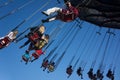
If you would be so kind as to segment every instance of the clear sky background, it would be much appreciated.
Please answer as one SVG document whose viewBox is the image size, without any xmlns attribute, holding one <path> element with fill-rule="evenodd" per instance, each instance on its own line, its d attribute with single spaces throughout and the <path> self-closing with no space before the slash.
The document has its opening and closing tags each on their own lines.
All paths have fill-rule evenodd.
<svg viewBox="0 0 120 80">
<path fill-rule="evenodd" d="M 120 31 L 116 29 L 110 29 L 110 31 L 114 32 L 116 35 L 115 36 L 111 35 L 109 41 L 109 43 L 108 41 L 109 35 L 110 34 L 107 34 L 104 41 L 102 41 L 107 29 L 108 31 L 108 28 L 101 28 L 100 33 L 101 31 L 101 35 L 96 34 L 96 33 L 100 28 L 94 24 L 88 23 L 84 21 L 82 25 L 81 26 L 82 28 L 80 29 L 80 23 L 79 23 L 75 21 L 67 23 L 66 23 L 59 21 L 52 21 L 54 22 L 45 23 L 44 25 L 46 28 L 45 34 L 46 33 L 51 35 L 50 40 L 50 41 L 55 40 L 50 46 L 47 50 L 45 55 L 42 55 L 39 59 L 32 63 L 28 63 L 28 65 L 25 65 L 24 62 L 20 62 L 21 58 L 28 46 L 25 47 L 21 49 L 18 48 L 28 39 L 21 40 L 20 42 L 16 43 L 12 43 L 7 47 L 3 49 L 0 50 L 0 80 L 80 80 L 80 78 L 76 73 L 76 71 L 79 66 L 83 66 L 86 62 L 87 63 L 84 68 L 83 76 L 84 80 L 89 80 L 87 73 L 91 66 L 93 61 L 96 60 L 96 63 L 94 67 L 94 72 L 95 74 L 100 65 L 102 60 L 104 65 L 101 66 L 103 66 L 104 76 L 107 72 L 109 68 L 113 68 L 115 67 L 115 80 L 120 80 L 119 75 L 120 77 L 120 68 L 119 70 L 120 64 L 120 54 L 119 56 L 120 50 Z M 14 0 L 14 1 L 5 6 L 0 8 L 0 17 L 14 10 L 19 8 L 19 10 L 13 14 L 8 16 L 3 19 L 0 20 L 0 37 L 4 36 L 7 34 L 22 21 L 27 19 L 27 21 L 22 25 L 18 28 L 19 33 L 20 33 L 29 27 L 35 26 L 41 23 L 40 19 L 47 18 L 45 15 L 41 14 L 41 11 L 45 10 L 52 7 L 57 6 L 64 7 L 63 1 L 61 0 L 61 4 L 57 4 L 57 0 L 34 0 L 30 3 L 28 5 L 24 6 L 22 6 L 30 1 L 31 0 Z M 55 71 L 51 73 L 47 73 L 47 71 L 43 71 L 40 67 L 43 59 L 48 55 L 50 51 L 56 47 L 57 46 L 59 46 L 55 51 L 53 55 L 57 53 L 58 53 L 58 55 L 55 60 L 56 61 L 61 55 L 65 50 L 66 52 L 60 63 Z M 73 73 L 70 78 L 67 78 L 66 69 L 68 66 L 74 55 L 76 57 L 75 58 L 71 64 L 72 65 L 74 65 L 78 58 L 80 58 L 77 65 L 76 66 Z M 9 0 L 0 0 L 0 5 L 2 5 Z M 110 80 L 106 77 L 106 75 L 103 80 Z M 108 42 L 108 44 L 108 46 L 105 50 L 105 47 Z M 101 42 L 104 44 L 100 47 Z M 56 27 L 58 29 L 55 31 Z M 31 17 L 29 16 L 34 15 Z M 112 63 L 112 67 L 111 66 Z"/>
</svg>

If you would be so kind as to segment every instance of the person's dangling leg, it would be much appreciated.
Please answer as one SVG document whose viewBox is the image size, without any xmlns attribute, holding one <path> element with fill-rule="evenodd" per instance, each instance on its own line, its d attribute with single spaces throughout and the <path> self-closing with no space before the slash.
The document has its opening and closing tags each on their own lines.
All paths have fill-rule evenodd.
<svg viewBox="0 0 120 80">
<path fill-rule="evenodd" d="M 52 8 L 51 8 L 47 10 L 42 12 L 44 14 L 48 16 L 55 12 L 59 12 L 60 11 L 61 13 L 62 9 L 58 7 L 54 7 Z"/>
<path fill-rule="evenodd" d="M 23 45 L 18 48 L 23 48 L 24 47 L 30 43 L 30 40 L 27 40 Z"/>
<path fill-rule="evenodd" d="M 30 44 L 27 51 L 30 51 L 35 49 L 34 45 L 35 44 L 31 43 Z"/>
<path fill-rule="evenodd" d="M 81 79 L 83 79 L 83 74 L 81 72 Z"/>
<path fill-rule="evenodd" d="M 50 17 L 44 20 L 42 20 L 43 23 L 48 22 L 50 22 L 56 20 L 58 18 L 55 16 L 51 16 L 53 17 Z"/>
</svg>

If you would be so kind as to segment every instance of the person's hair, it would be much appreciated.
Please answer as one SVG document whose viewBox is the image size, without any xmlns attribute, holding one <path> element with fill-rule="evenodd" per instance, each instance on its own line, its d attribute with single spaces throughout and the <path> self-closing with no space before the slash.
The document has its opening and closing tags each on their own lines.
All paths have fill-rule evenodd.
<svg viewBox="0 0 120 80">
<path fill-rule="evenodd" d="M 72 68 L 71 64 L 70 67 L 71 68 Z"/>
<path fill-rule="evenodd" d="M 16 31 L 13 31 L 13 36 L 16 36 L 18 34 L 18 30 L 14 30 Z"/>
<path fill-rule="evenodd" d="M 45 31 L 45 27 L 44 26 L 40 26 L 39 28 L 39 32 L 44 33 Z"/>
<path fill-rule="evenodd" d="M 18 30 L 16 30 L 14 31 L 12 32 L 16 34 L 18 33 Z"/>
<path fill-rule="evenodd" d="M 68 5 L 71 4 L 71 3 L 72 2 L 68 1 L 64 4 Z"/>
</svg>

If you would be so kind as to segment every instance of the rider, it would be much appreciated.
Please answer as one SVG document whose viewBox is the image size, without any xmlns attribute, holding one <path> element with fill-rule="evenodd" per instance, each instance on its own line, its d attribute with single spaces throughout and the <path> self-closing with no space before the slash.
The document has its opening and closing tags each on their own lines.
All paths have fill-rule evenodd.
<svg viewBox="0 0 120 80">
<path fill-rule="evenodd" d="M 35 43 L 37 39 L 41 39 L 42 36 L 45 31 L 45 27 L 43 26 L 36 26 L 32 28 L 31 28 L 29 33 L 26 35 L 24 36 L 29 39 L 21 46 L 19 47 L 22 48 L 28 44 L 30 43 L 30 45 L 34 44 Z"/>
<path fill-rule="evenodd" d="M 23 59 L 25 62 L 25 64 L 27 64 L 30 58 L 30 56 L 28 52 L 26 50 L 26 52 L 23 56 L 22 54 L 22 58 L 21 63 Z"/>
<path fill-rule="evenodd" d="M 45 71 L 48 66 L 49 61 L 44 59 L 42 63 L 41 68 L 44 67 L 43 71 Z"/>
<path fill-rule="evenodd" d="M 0 49 L 9 45 L 10 43 L 10 42 L 14 41 L 14 38 L 15 40 L 17 33 L 18 35 L 18 31 L 16 30 L 14 31 L 12 31 L 4 37 L 1 37 L 0 40 Z"/>
<path fill-rule="evenodd" d="M 42 20 L 43 24 L 45 22 L 47 22 L 59 19 L 60 20 L 64 21 L 65 22 L 69 22 L 74 20 L 78 17 L 79 13 L 77 8 L 73 7 L 71 4 L 71 2 L 67 1 L 66 3 L 66 7 L 68 8 L 64 9 L 58 7 L 54 7 L 42 12 L 44 14 L 48 16 L 52 14 L 53 13 L 57 12 L 58 14 L 49 18 L 45 19 L 47 20 Z"/>
<path fill-rule="evenodd" d="M 71 64 L 66 70 L 67 75 L 68 73 L 68 79 L 70 77 L 73 71 L 72 66 Z"/>
<path fill-rule="evenodd" d="M 112 69 L 109 69 L 107 75 L 106 76 L 112 80 L 114 80 L 114 73 L 110 70 Z"/>
<path fill-rule="evenodd" d="M 90 69 L 87 74 L 89 75 L 87 76 L 91 79 L 93 79 L 94 75 L 93 72 L 93 68 L 90 68 Z"/>
<path fill-rule="evenodd" d="M 103 72 L 100 71 L 100 69 L 98 69 L 96 75 L 98 76 L 96 77 L 100 79 L 101 80 L 102 80 L 104 76 L 103 77 Z"/>
<path fill-rule="evenodd" d="M 48 66 L 48 71 L 49 69 L 48 73 L 51 72 L 53 72 L 55 68 L 55 62 L 50 62 Z"/>
<path fill-rule="evenodd" d="M 83 79 L 83 75 L 82 72 L 84 71 L 80 66 L 77 70 L 77 73 L 79 77 L 80 75 L 82 80 Z"/>
</svg>

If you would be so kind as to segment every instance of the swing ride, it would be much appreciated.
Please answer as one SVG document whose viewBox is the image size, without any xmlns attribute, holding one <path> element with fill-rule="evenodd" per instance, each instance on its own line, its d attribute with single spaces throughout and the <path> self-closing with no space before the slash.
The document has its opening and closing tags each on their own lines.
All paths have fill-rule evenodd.
<svg viewBox="0 0 120 80">
<path fill-rule="evenodd" d="M 41 60 L 38 66 L 42 69 L 43 73 L 47 72 L 47 75 L 51 75 L 57 72 L 61 66 L 62 64 L 62 72 L 67 75 L 63 78 L 67 78 L 73 80 L 72 77 L 75 76 L 79 78 L 79 79 L 90 80 L 116 80 L 120 79 L 120 78 L 116 77 L 119 73 L 117 70 L 119 66 L 117 60 L 119 60 L 120 55 L 119 54 L 120 51 L 119 46 L 120 37 L 119 33 L 120 25 L 120 16 L 119 18 L 120 12 L 120 1 L 118 0 L 112 1 L 114 0 L 60 0 L 56 0 L 54 6 L 56 7 L 51 8 L 51 0 L 41 2 L 41 5 L 33 12 L 28 16 L 19 21 L 16 25 L 11 28 L 9 33 L 3 37 L 0 38 L 0 51 L 3 51 L 10 48 L 12 42 L 20 46 L 17 48 L 22 52 L 21 57 L 21 62 L 25 62 L 26 66 L 29 65 L 35 64 L 37 61 Z M 20 6 L 16 8 L 16 7 L 7 13 L 3 15 L 0 15 L 0 23 L 5 20 L 9 19 L 9 17 L 15 17 L 14 15 L 18 13 L 23 9 L 27 8 L 29 6 L 34 4 L 35 2 L 34 0 L 30 0 L 24 3 L 24 1 Z M 6 7 L 10 5 L 15 4 L 13 0 L 9 0 L 6 2 L 0 3 L 0 9 L 4 9 Z M 34 19 L 34 18 L 38 13 L 41 19 L 31 20 Z M 66 9 L 58 8 L 64 5 Z M 29 21 L 29 27 L 25 26 Z M 46 16 L 47 12 L 51 15 Z M 111 56 L 112 56 L 113 60 L 111 60 Z M 54 10 L 50 12 L 49 12 L 50 10 Z M 25 42 L 26 38 L 28 40 Z M 30 21 L 32 20 L 32 24 Z M 46 12 L 42 12 L 45 11 L 46 9 Z M 51 13 L 56 13 L 54 14 Z M 52 22 L 49 21 L 54 21 Z M 27 49 L 25 48 L 28 47 Z"/>
</svg>

